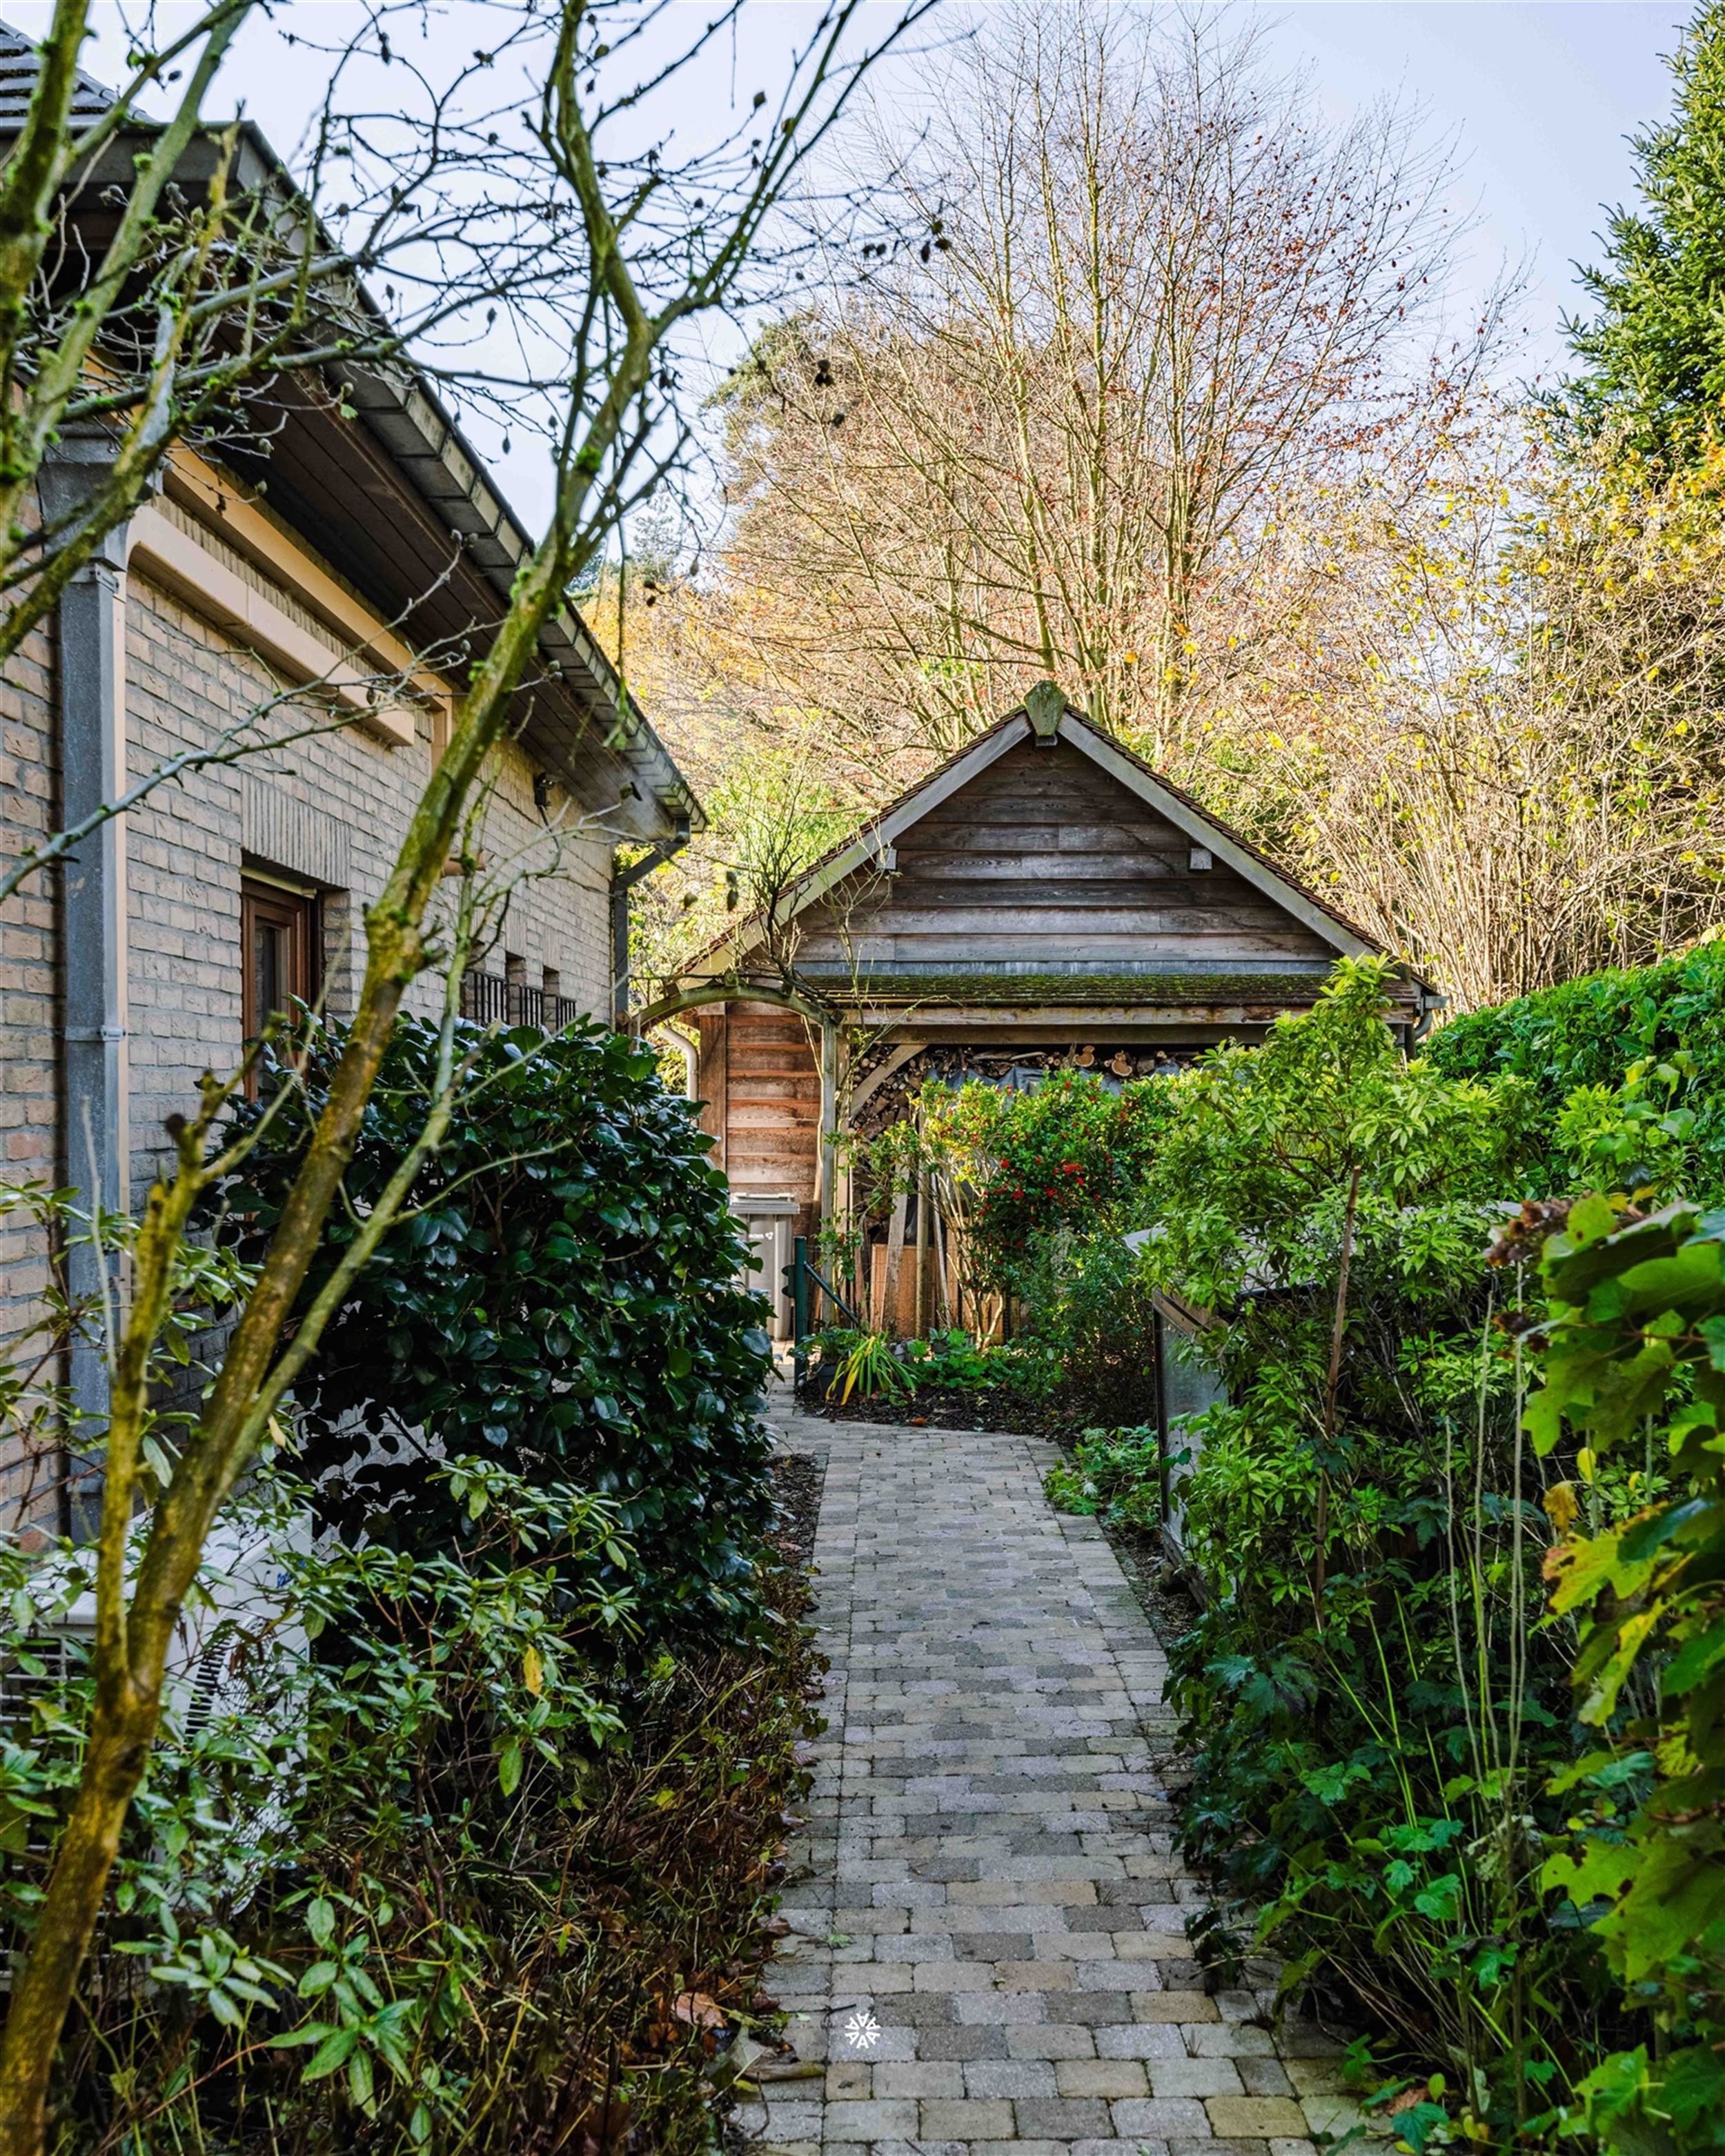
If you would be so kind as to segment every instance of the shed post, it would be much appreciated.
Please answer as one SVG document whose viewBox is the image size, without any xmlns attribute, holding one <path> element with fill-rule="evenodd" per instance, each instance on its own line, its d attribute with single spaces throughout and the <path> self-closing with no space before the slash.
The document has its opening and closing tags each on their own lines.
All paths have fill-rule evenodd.
<svg viewBox="0 0 1725 2156">
<path fill-rule="evenodd" d="M 912 1336 L 920 1339 L 927 1333 L 927 1279 L 929 1245 L 930 1178 L 925 1168 L 919 1171 L 916 1191 L 916 1219 L 915 1250 L 916 1275 Z"/>
<path fill-rule="evenodd" d="M 819 1112 L 818 1179 L 819 1221 L 823 1230 L 832 1228 L 834 1219 L 836 1117 L 837 1114 L 839 1034 L 835 1021 L 824 1017 L 820 1024 L 819 1060 Z"/>
</svg>

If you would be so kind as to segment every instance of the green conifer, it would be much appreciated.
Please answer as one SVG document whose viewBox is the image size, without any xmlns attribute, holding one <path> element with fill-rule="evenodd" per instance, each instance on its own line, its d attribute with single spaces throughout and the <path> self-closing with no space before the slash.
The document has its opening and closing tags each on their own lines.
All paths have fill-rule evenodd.
<svg viewBox="0 0 1725 2156">
<path fill-rule="evenodd" d="M 1581 270 L 1581 282 L 1595 305 L 1593 316 L 1566 319 L 1564 333 L 1582 367 L 1564 386 L 1561 403 L 1573 421 L 1589 436 L 1617 434 L 1625 449 L 1664 465 L 1681 464 L 1725 418 L 1725 0 L 1703 0 L 1668 63 L 1677 89 L 1672 116 L 1632 136 L 1642 207 L 1613 210 L 1605 232 L 1606 266 Z"/>
</svg>

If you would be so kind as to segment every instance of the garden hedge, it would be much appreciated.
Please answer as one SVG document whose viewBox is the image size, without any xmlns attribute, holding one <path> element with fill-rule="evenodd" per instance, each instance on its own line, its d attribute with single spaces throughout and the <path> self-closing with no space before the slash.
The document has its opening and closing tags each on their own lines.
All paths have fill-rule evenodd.
<svg viewBox="0 0 1725 2156">
<path fill-rule="evenodd" d="M 1725 1201 L 1725 941 L 1709 941 L 1655 967 L 1604 971 L 1457 1019 L 1435 1034 L 1425 1051 L 1429 1060 L 1449 1078 L 1487 1078 L 1505 1072 L 1518 1075 L 1533 1086 L 1546 1125 L 1553 1127 L 1568 1096 L 1579 1086 L 1619 1086 L 1630 1066 L 1650 1061 L 1678 1070 L 1675 1090 L 1694 1121 L 1688 1136 L 1695 1172 L 1686 1194 L 1707 1204 Z"/>
</svg>

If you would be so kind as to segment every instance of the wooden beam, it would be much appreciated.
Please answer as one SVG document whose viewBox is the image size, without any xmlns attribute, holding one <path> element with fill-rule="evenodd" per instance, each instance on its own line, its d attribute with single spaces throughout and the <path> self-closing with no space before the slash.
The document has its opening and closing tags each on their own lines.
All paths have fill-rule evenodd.
<svg viewBox="0 0 1725 2156">
<path fill-rule="evenodd" d="M 394 671 L 411 679 L 426 696 L 446 707 L 452 696 L 449 685 L 421 665 L 413 648 L 317 562 L 279 521 L 253 502 L 240 483 L 223 475 L 182 444 L 176 448 L 166 473 L 166 490 L 171 497 L 351 642 L 377 658 L 379 671 Z"/>
<path fill-rule="evenodd" d="M 886 1061 L 867 1076 L 852 1096 L 847 1110 L 846 1123 L 853 1128 L 859 1112 L 888 1080 L 894 1075 L 927 1044 L 920 1038 L 912 1038 L 896 1048 Z"/>
<path fill-rule="evenodd" d="M 917 1209 L 915 1251 L 916 1269 L 913 1320 L 913 1337 L 922 1338 L 927 1330 L 925 1322 L 929 1232 L 930 1179 L 925 1169 L 918 1173 L 916 1197 Z"/>
<path fill-rule="evenodd" d="M 838 1027 L 831 1019 L 822 1019 L 819 1039 L 819 1106 L 818 1182 L 820 1222 L 823 1229 L 831 1229 L 834 1219 L 834 1141 L 836 1137 L 839 1037 Z"/>
<path fill-rule="evenodd" d="M 696 1094 L 701 1100 L 701 1127 L 716 1140 L 711 1159 L 722 1171 L 727 1165 L 728 1024 L 726 1013 L 721 1009 L 716 1012 L 701 1013 L 696 1019 L 700 1041 L 696 1074 Z"/>
<path fill-rule="evenodd" d="M 129 562 L 182 600 L 192 611 L 259 656 L 297 685 L 314 685 L 348 712 L 355 723 L 393 747 L 411 744 L 417 732 L 414 714 L 403 702 L 374 705 L 375 681 L 367 681 L 364 662 L 326 644 L 207 550 L 159 511 L 146 505 L 134 511 L 128 527 Z"/>
<path fill-rule="evenodd" d="M 899 1286 L 907 1215 L 907 1194 L 901 1192 L 896 1196 L 889 1223 L 880 1324 L 890 1332 L 896 1332 Z"/>
</svg>

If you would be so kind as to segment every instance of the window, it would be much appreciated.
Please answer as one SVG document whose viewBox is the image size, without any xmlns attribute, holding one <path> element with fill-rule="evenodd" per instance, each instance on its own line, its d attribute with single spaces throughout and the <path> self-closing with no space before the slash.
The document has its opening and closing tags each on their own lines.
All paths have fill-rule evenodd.
<svg viewBox="0 0 1725 2156">
<path fill-rule="evenodd" d="M 241 885 L 243 973 L 242 997 L 244 1033 L 249 1041 L 262 1032 L 272 1015 L 286 1011 L 295 999 L 311 1001 L 317 991 L 319 968 L 318 901 L 315 896 L 246 876 Z"/>
</svg>

